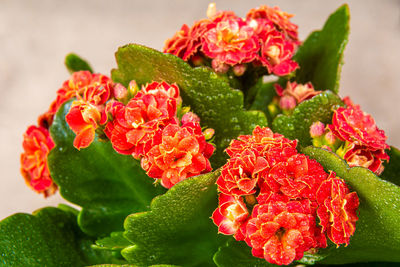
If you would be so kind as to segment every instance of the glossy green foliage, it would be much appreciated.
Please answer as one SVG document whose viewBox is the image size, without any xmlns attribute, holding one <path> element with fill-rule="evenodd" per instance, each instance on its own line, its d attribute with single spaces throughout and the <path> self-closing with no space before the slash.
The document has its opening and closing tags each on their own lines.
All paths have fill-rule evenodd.
<svg viewBox="0 0 400 267">
<path fill-rule="evenodd" d="M 124 236 L 124 232 L 114 232 L 108 237 L 107 237 L 100 239 L 96 241 L 96 245 L 93 245 L 93 248 L 97 249 L 101 249 L 115 251 L 120 251 L 126 247 L 127 247 L 133 244 L 127 240 Z"/>
<path fill-rule="evenodd" d="M 353 191 L 357 192 L 360 200 L 359 213 L 359 219 L 356 225 L 356 231 L 354 235 L 351 239 L 348 247 L 342 246 L 338 249 L 333 248 L 320 252 L 328 256 L 321 262 L 325 263 L 340 264 L 356 262 L 381 261 L 400 262 L 400 204 L 400 188 L 396 185 L 381 179 L 366 168 L 358 167 L 349 168 L 347 164 L 335 154 L 323 149 L 312 147 L 306 147 L 302 152 L 321 163 L 324 167 L 326 171 L 332 170 L 336 172 L 337 176 L 343 178 Z"/>
<path fill-rule="evenodd" d="M 299 48 L 294 58 L 295 61 L 299 63 L 300 67 L 297 71 L 294 80 L 300 83 L 304 83 L 311 82 L 317 90 L 330 90 L 337 93 L 339 89 L 340 74 L 343 61 L 343 56 L 344 50 L 348 41 L 349 29 L 349 10 L 347 5 L 343 5 L 330 16 L 326 22 L 322 30 L 313 32 Z"/>
<path fill-rule="evenodd" d="M 173 187 L 165 194 L 154 199 L 151 205 L 151 210 L 147 212 L 134 214 L 127 217 L 125 224 L 125 237 L 135 245 L 122 250 L 122 254 L 130 263 L 142 266 L 147 266 L 153 264 L 174 264 L 188 266 L 214 266 L 212 258 L 219 246 L 225 240 L 225 236 L 221 235 L 217 235 L 218 228 L 214 225 L 210 217 L 217 206 L 217 193 L 215 183 L 219 171 L 187 179 L 177 184 Z"/>
<path fill-rule="evenodd" d="M 400 151 L 396 148 L 392 146 L 387 152 L 390 158 L 389 162 L 385 162 L 384 167 L 385 167 L 384 171 L 381 175 L 381 178 L 391 182 L 399 186 L 400 186 Z"/>
<path fill-rule="evenodd" d="M 225 163 L 226 156 L 223 151 L 229 144 L 231 140 L 241 134 L 248 134 L 252 132 L 253 128 L 257 125 L 263 126 L 267 125 L 267 120 L 264 114 L 258 111 L 245 111 L 243 107 L 243 95 L 241 91 L 230 88 L 229 84 L 226 80 L 221 78 L 214 72 L 210 68 L 204 67 L 193 68 L 181 59 L 175 56 L 163 53 L 140 45 L 131 44 L 120 48 L 116 54 L 118 69 L 112 70 L 112 79 L 116 82 L 122 83 L 126 86 L 131 80 L 135 80 L 139 84 L 145 84 L 154 81 L 165 81 L 169 83 L 175 83 L 179 86 L 183 100 L 183 105 L 188 106 L 201 118 L 201 126 L 215 129 L 215 137 L 214 142 L 217 146 L 217 150 L 215 154 L 211 159 L 213 168 L 215 169 Z"/>
<path fill-rule="evenodd" d="M 90 65 L 83 59 L 77 55 L 73 53 L 71 53 L 67 55 L 65 59 L 65 65 L 69 71 L 71 73 L 79 71 L 83 71 L 85 70 L 89 71 L 93 73 L 93 71 Z"/>
<path fill-rule="evenodd" d="M 292 115 L 278 115 L 274 120 L 272 126 L 273 131 L 282 134 L 287 138 L 292 139 L 298 139 L 302 146 L 306 146 L 311 144 L 311 137 L 309 133 L 309 129 L 313 122 L 320 121 L 324 123 L 330 123 L 333 113 L 333 111 L 343 104 L 340 98 L 335 94 L 329 91 L 325 91 L 317 95 L 312 98 L 301 103 L 294 109 Z"/>
<path fill-rule="evenodd" d="M 64 119 L 70 107 L 71 101 L 60 108 L 50 129 L 51 135 L 56 145 L 49 155 L 48 159 L 51 176 L 59 187 L 61 195 L 67 200 L 82 207 L 78 220 L 80 226 L 85 233 L 95 236 L 105 236 L 114 231 L 122 231 L 124 218 L 133 212 L 144 211 L 148 208 L 150 202 L 153 197 L 166 191 L 160 185 L 156 186 L 153 184 L 154 180 L 148 177 L 142 169 L 139 162 L 135 160 L 130 156 L 121 155 L 114 151 L 110 143 L 97 139 L 87 148 L 78 150 L 72 146 L 75 135 L 70 129 Z"/>
<path fill-rule="evenodd" d="M 65 209 L 49 207 L 36 211 L 33 215 L 22 213 L 18 213 L 6 218 L 0 222 L 0 266 L 18 267 L 22 266 L 39 267 L 45 266 L 50 267 L 56 267 L 85 266 L 90 264 L 107 263 L 123 263 L 123 260 L 114 259 L 108 251 L 95 251 L 90 247 L 93 242 L 91 238 L 85 235 L 78 227 L 75 214 Z"/>
</svg>

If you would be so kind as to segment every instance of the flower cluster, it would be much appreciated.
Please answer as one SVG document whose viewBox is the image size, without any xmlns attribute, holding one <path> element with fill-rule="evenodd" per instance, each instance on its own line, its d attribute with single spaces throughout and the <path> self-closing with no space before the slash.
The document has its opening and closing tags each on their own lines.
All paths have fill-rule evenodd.
<svg viewBox="0 0 400 267">
<path fill-rule="evenodd" d="M 122 154 L 130 154 L 135 158 L 141 160 L 141 165 L 150 177 L 160 180 L 164 187 L 169 188 L 186 178 L 211 171 L 211 166 L 209 160 L 214 151 L 215 147 L 207 142 L 200 126 L 200 118 L 192 112 L 185 113 L 179 121 L 177 110 L 182 105 L 178 87 L 174 84 L 171 85 L 165 82 L 154 82 L 143 87 L 126 105 L 117 101 L 108 101 L 105 111 L 113 118 L 106 125 L 104 132 L 110 140 L 115 150 Z"/>
<path fill-rule="evenodd" d="M 252 249 L 252 254 L 257 257 L 264 258 L 269 262 L 275 264 L 288 264 L 303 257 L 304 252 L 314 248 L 323 248 L 327 246 L 327 237 L 336 244 L 348 244 L 350 236 L 354 234 L 357 218 L 358 198 L 356 193 L 350 193 L 345 183 L 332 172 L 328 175 L 319 163 L 298 152 L 296 148 L 297 142 L 285 138 L 281 135 L 273 132 L 268 128 L 261 128 L 257 126 L 251 135 L 239 136 L 238 140 L 233 140 L 226 151 L 230 157 L 228 161 L 223 167 L 217 182 L 219 193 L 219 205 L 212 217 L 214 222 L 218 227 L 220 233 L 231 235 L 238 241 L 244 240 Z"/>
<path fill-rule="evenodd" d="M 299 44 L 297 33 L 297 26 L 290 22 L 291 15 L 282 11 L 277 7 L 272 8 L 267 6 L 262 6 L 259 8 L 250 10 L 245 18 L 238 17 L 235 13 L 228 11 L 223 11 L 217 12 L 214 5 L 210 5 L 207 16 L 210 18 L 198 21 L 191 27 L 184 25 L 181 28 L 172 38 L 167 40 L 164 48 L 164 52 L 173 54 L 196 65 L 203 64 L 210 64 L 215 71 L 219 73 L 226 73 L 231 67 L 235 75 L 240 76 L 245 72 L 248 64 L 252 63 L 253 66 L 263 65 L 268 71 L 268 73 L 280 76 L 286 75 L 294 71 L 299 65 L 291 59 L 295 50 Z"/>
<path fill-rule="evenodd" d="M 390 148 L 386 143 L 387 138 L 384 132 L 377 127 L 373 118 L 368 114 L 362 111 L 359 105 L 353 104 L 349 98 L 343 99 L 347 107 L 340 107 L 333 112 L 332 123 L 326 126 L 320 122 L 315 122 L 310 129 L 310 133 L 313 138 L 313 144 L 319 147 L 323 147 L 333 151 L 344 159 L 348 163 L 350 167 L 361 166 L 369 169 L 379 175 L 384 170 L 383 161 L 388 161 L 389 157 L 385 150 Z"/>
<path fill-rule="evenodd" d="M 60 107 L 67 101 L 74 97 L 80 100 L 75 102 L 68 115 L 67 122 L 73 131 L 78 134 L 74 141 L 74 145 L 78 148 L 88 146 L 94 137 L 94 132 L 93 128 L 101 121 L 98 106 L 104 103 L 109 98 L 112 85 L 111 80 L 106 76 L 99 74 L 93 74 L 88 71 L 80 71 L 72 74 L 70 78 L 64 82 L 62 86 L 57 92 L 57 97 L 51 104 L 48 110 L 38 118 L 38 126 L 33 125 L 28 128 L 24 135 L 23 147 L 24 151 L 21 156 L 21 171 L 28 184 L 36 191 L 40 193 L 44 193 L 45 197 L 52 195 L 56 192 L 57 187 L 53 182 L 50 175 L 47 164 L 47 156 L 52 148 L 54 147 L 54 143 L 48 131 L 53 122 L 54 117 Z"/>
<path fill-rule="evenodd" d="M 24 135 L 23 146 L 24 151 L 21 155 L 21 172 L 27 184 L 34 190 L 39 193 L 43 193 L 45 197 L 49 196 L 55 193 L 57 189 L 57 186 L 51 178 L 47 163 L 47 157 L 50 151 L 54 147 L 54 143 L 47 129 L 40 126 L 38 127 L 33 125 L 28 127 L 28 128 Z"/>
</svg>

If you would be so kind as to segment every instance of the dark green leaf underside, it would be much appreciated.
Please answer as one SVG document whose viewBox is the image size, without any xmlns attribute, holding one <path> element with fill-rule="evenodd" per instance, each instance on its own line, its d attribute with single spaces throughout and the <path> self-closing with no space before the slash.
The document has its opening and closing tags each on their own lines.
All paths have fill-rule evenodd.
<svg viewBox="0 0 400 267">
<path fill-rule="evenodd" d="M 241 134 L 250 134 L 256 125 L 264 126 L 268 124 L 265 116 L 262 112 L 256 111 L 245 111 L 243 107 L 243 95 L 241 91 L 230 88 L 228 83 L 207 67 L 203 67 L 193 68 L 178 57 L 160 52 L 146 47 L 134 44 L 130 44 L 120 48 L 116 54 L 118 69 L 112 70 L 112 79 L 117 82 L 127 85 L 131 80 L 135 80 L 139 84 L 145 84 L 154 81 L 165 81 L 169 83 L 175 83 L 179 86 L 183 100 L 183 104 L 190 107 L 201 119 L 201 125 L 215 129 L 215 143 L 217 147 L 216 153 L 211 159 L 214 169 L 225 163 L 226 156 L 223 151 L 229 144 L 231 140 Z"/>
<path fill-rule="evenodd" d="M 217 206 L 217 194 L 215 181 L 220 172 L 215 172 L 190 178 L 177 184 L 173 187 L 165 194 L 154 199 L 151 205 L 151 210 L 144 213 L 139 213 L 128 216 L 125 222 L 125 237 L 135 245 L 122 250 L 122 254 L 130 263 L 147 266 L 153 264 L 174 264 L 188 266 L 206 266 L 213 265 L 212 258 L 218 247 L 225 237 L 217 234 L 217 228 L 210 219 L 213 211 Z"/>
<path fill-rule="evenodd" d="M 50 131 L 56 146 L 49 155 L 48 160 L 52 177 L 60 189 L 61 194 L 65 199 L 82 207 L 78 218 L 80 227 L 88 234 L 95 236 L 105 236 L 114 231 L 122 231 L 125 217 L 134 212 L 147 210 L 150 202 L 153 197 L 166 191 L 160 186 L 154 187 L 153 179 L 149 178 L 141 168 L 140 163 L 129 156 L 121 155 L 115 152 L 110 143 L 96 139 L 89 147 L 79 151 L 72 145 L 75 135 L 69 128 L 64 119 L 70 107 L 71 101 L 59 109 Z"/>
</svg>

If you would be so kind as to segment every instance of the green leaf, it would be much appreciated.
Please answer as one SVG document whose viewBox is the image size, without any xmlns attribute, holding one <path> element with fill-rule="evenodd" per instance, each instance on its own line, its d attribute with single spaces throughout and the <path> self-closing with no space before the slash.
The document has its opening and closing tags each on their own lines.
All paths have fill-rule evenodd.
<svg viewBox="0 0 400 267">
<path fill-rule="evenodd" d="M 223 151 L 229 144 L 231 140 L 242 134 L 250 134 L 256 125 L 264 126 L 268 124 L 265 116 L 262 112 L 256 111 L 245 111 L 243 108 L 243 94 L 240 90 L 231 89 L 227 81 L 221 78 L 214 72 L 210 68 L 204 67 L 193 68 L 181 59 L 175 56 L 163 53 L 140 45 L 131 44 L 118 49 L 116 56 L 118 68 L 112 71 L 112 79 L 126 86 L 131 80 L 135 80 L 139 84 L 145 84 L 154 81 L 165 81 L 169 83 L 175 83 L 179 86 L 183 100 L 184 105 L 190 106 L 195 113 L 201 118 L 201 125 L 215 129 L 215 137 L 214 142 L 217 147 L 216 153 L 211 159 L 215 169 L 225 163 L 226 157 Z"/>
<path fill-rule="evenodd" d="M 306 146 L 311 144 L 311 137 L 309 133 L 309 129 L 313 122 L 320 121 L 324 123 L 330 123 L 332 118 L 333 112 L 339 106 L 343 105 L 341 99 L 335 94 L 329 91 L 325 91 L 299 104 L 293 111 L 292 115 L 278 115 L 273 122 L 272 127 L 273 131 L 283 134 L 286 138 L 293 139 L 298 139 L 302 146 Z"/>
<path fill-rule="evenodd" d="M 116 251 L 120 251 L 126 247 L 131 245 L 131 241 L 130 243 L 124 236 L 124 232 L 114 232 L 109 236 L 111 237 L 107 237 L 100 239 L 96 241 L 96 245 L 91 246 L 96 249 L 102 249 Z"/>
<path fill-rule="evenodd" d="M 93 73 L 93 71 L 90 65 L 83 59 L 77 55 L 73 53 L 71 53 L 67 55 L 65 59 L 65 64 L 69 72 L 71 73 L 79 71 L 83 71 L 85 70 L 89 71 Z"/>
<path fill-rule="evenodd" d="M 76 217 L 73 213 L 56 208 L 48 207 L 36 211 L 33 215 L 22 213 L 15 214 L 7 218 L 0 222 L 0 266 L 41 266 L 54 267 L 84 266 L 89 264 L 106 263 L 123 263 L 123 261 L 112 258 L 110 253 L 100 252 L 93 251 L 90 246 L 94 241 L 81 232 L 76 222 Z"/>
<path fill-rule="evenodd" d="M 83 208 L 78 217 L 78 223 L 84 232 L 93 236 L 105 236 L 114 231 L 122 231 L 125 217 L 134 212 L 147 210 L 150 202 L 153 197 L 166 191 L 160 186 L 154 187 L 153 179 L 148 177 L 142 169 L 139 162 L 135 160 L 130 156 L 121 155 L 114 151 L 110 143 L 96 139 L 88 148 L 78 150 L 72 146 L 75 135 L 70 129 L 64 119 L 70 108 L 71 101 L 60 108 L 50 129 L 51 134 L 56 146 L 50 153 L 48 158 L 49 168 L 53 179 L 60 188 L 61 195 L 67 200 Z"/>
<path fill-rule="evenodd" d="M 262 77 L 256 84 L 256 85 L 251 88 L 249 92 L 249 95 L 254 94 L 254 98 L 253 100 L 248 102 L 249 104 L 249 109 L 252 110 L 258 110 L 262 111 L 266 114 L 268 121 L 269 124 L 271 124 L 273 119 L 273 116 L 268 108 L 268 106 L 272 101 L 275 96 L 277 96 L 274 85 L 274 84 L 278 82 L 270 82 L 264 83 Z"/>
<path fill-rule="evenodd" d="M 349 27 L 349 10 L 347 5 L 343 5 L 334 12 L 327 20 L 322 30 L 313 32 L 299 48 L 294 58 L 295 61 L 299 63 L 300 67 L 297 71 L 295 77 L 296 81 L 303 84 L 311 81 L 314 86 L 317 90 L 330 90 L 337 93 L 339 89 L 339 84 L 341 68 L 343 61 L 343 56 L 344 50 L 348 41 Z"/>
<path fill-rule="evenodd" d="M 381 175 L 381 178 L 391 182 L 399 186 L 400 186 L 400 151 L 396 148 L 392 146 L 387 152 L 390 157 L 390 159 L 388 163 L 385 162 L 384 167 L 385 167 L 384 171 Z"/>
<path fill-rule="evenodd" d="M 229 267 L 233 266 L 238 267 L 245 267 L 250 266 L 255 267 L 274 266 L 278 266 L 269 263 L 264 259 L 259 258 L 252 256 L 251 252 L 251 248 L 243 241 L 237 241 L 232 238 L 223 246 L 221 246 L 215 254 L 213 259 L 216 265 L 220 267 Z"/>
<path fill-rule="evenodd" d="M 400 262 L 400 204 L 400 187 L 381 179 L 366 168 L 360 167 L 349 168 L 347 164 L 335 154 L 323 149 L 312 147 L 306 147 L 302 152 L 321 163 L 327 171 L 332 170 L 336 172 L 339 177 L 343 178 L 352 190 L 356 191 L 360 199 L 359 214 L 359 219 L 356 224 L 356 230 L 354 236 L 350 238 L 350 243 L 348 247 L 341 246 L 339 249 L 330 249 L 327 251 L 328 255 L 321 263 L 339 264 L 358 262 L 368 262 L 379 261 Z"/>
<path fill-rule="evenodd" d="M 219 175 L 219 171 L 214 172 L 190 178 L 179 183 L 173 187 L 165 194 L 154 199 L 151 204 L 151 210 L 143 213 L 138 213 L 128 216 L 125 222 L 125 237 L 135 245 L 122 250 L 122 254 L 130 263 L 145 266 L 153 264 L 174 264 L 188 266 L 206 266 L 213 265 L 212 258 L 220 243 L 225 240 L 225 236 L 217 235 L 218 230 L 210 218 L 212 214 L 213 210 L 217 208 L 217 192 L 215 184 L 216 179 Z"/>
</svg>

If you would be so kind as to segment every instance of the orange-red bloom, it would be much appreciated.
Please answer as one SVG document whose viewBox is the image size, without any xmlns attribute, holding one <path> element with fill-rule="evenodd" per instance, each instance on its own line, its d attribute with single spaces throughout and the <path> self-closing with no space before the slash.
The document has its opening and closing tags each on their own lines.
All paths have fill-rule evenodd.
<svg viewBox="0 0 400 267">
<path fill-rule="evenodd" d="M 341 156 L 347 161 L 350 166 L 362 166 L 368 168 L 379 175 L 383 170 L 383 161 L 388 161 L 389 157 L 384 150 L 390 148 L 386 143 L 387 138 L 383 130 L 380 130 L 377 126 L 372 116 L 362 111 L 359 105 L 354 105 L 349 99 L 345 99 L 348 107 L 339 107 L 334 113 L 332 119 L 332 124 L 327 126 L 334 136 L 345 142 Z"/>
<path fill-rule="evenodd" d="M 311 212 L 309 205 L 297 201 L 283 202 L 278 201 L 262 205 L 256 205 L 253 211 L 251 219 L 248 222 L 246 228 L 246 241 L 252 248 L 252 254 L 256 257 L 265 258 L 268 262 L 281 265 L 283 264 L 287 265 L 302 258 L 305 251 L 320 244 L 315 235 L 316 224 L 315 219 Z"/>
<path fill-rule="evenodd" d="M 285 35 L 296 43 L 299 43 L 298 36 L 298 26 L 290 22 L 290 18 L 294 15 L 281 11 L 279 7 L 269 7 L 265 5 L 255 9 L 251 9 L 247 14 L 246 19 L 250 21 L 255 19 L 260 25 L 264 21 L 272 22 L 274 26 L 285 34 Z"/>
<path fill-rule="evenodd" d="M 66 116 L 65 119 L 67 123 L 71 129 L 76 135 L 73 144 L 75 148 L 79 149 L 88 147 L 93 141 L 95 137 L 95 131 L 99 124 L 104 124 L 107 119 L 105 112 L 100 107 L 81 101 L 75 101 L 72 105 L 70 110 Z"/>
<path fill-rule="evenodd" d="M 288 74 L 292 72 L 299 67 L 297 62 L 293 61 L 292 58 L 296 45 L 292 42 L 287 40 L 282 32 L 272 28 L 268 31 L 263 32 L 260 37 L 261 39 L 261 53 L 258 59 L 259 59 L 263 66 L 267 68 L 269 72 L 279 76 L 283 76 Z"/>
<path fill-rule="evenodd" d="M 23 147 L 24 151 L 21 155 L 21 172 L 27 184 L 34 190 L 39 193 L 43 193 L 45 197 L 47 197 L 55 193 L 57 189 L 57 185 L 53 181 L 50 175 L 47 163 L 47 157 L 49 153 L 54 146 L 54 142 L 52 140 L 48 130 L 42 127 L 32 126 L 31 125 L 27 130 L 24 135 Z"/>
<path fill-rule="evenodd" d="M 175 85 L 170 85 L 164 82 L 160 83 L 154 82 L 145 87 L 137 93 L 135 97 L 130 100 L 126 106 L 118 102 L 110 102 L 107 106 L 107 110 L 114 119 L 107 123 L 105 131 L 113 146 L 116 151 L 123 154 L 131 154 L 138 159 L 144 155 L 148 150 L 156 144 L 154 138 L 155 134 L 169 124 L 178 124 L 176 116 L 177 108 L 177 104 L 180 100 L 178 87 Z"/>
<path fill-rule="evenodd" d="M 254 32 L 253 28 L 247 25 L 247 23 L 238 17 L 233 17 L 208 25 L 208 31 L 204 33 L 202 41 L 202 50 L 206 56 L 218 63 L 215 65 L 226 64 L 232 66 L 238 64 L 251 62 L 256 58 L 259 47 L 258 39 Z M 214 25 L 211 29 L 210 25 Z"/>
<path fill-rule="evenodd" d="M 144 156 L 141 161 L 142 168 L 147 171 L 147 173 L 151 178 L 161 179 L 161 183 L 165 188 L 170 188 L 177 183 L 189 177 L 197 175 L 211 171 L 211 166 L 208 159 L 214 151 L 214 147 L 206 141 L 198 123 L 188 123 L 182 126 L 170 123 L 163 130 L 157 133 L 159 137 L 154 135 L 153 139 L 160 140 L 160 144 L 154 145 Z"/>
<path fill-rule="evenodd" d="M 212 216 L 213 221 L 218 227 L 219 232 L 226 235 L 233 235 L 238 240 L 236 234 L 241 226 L 249 216 L 248 210 L 245 204 L 240 197 L 236 197 L 229 195 L 223 194 L 219 194 L 219 206 L 214 212 Z"/>
<path fill-rule="evenodd" d="M 320 220 L 320 224 L 327 233 L 329 239 L 337 245 L 342 244 L 348 245 L 349 243 L 350 236 L 354 234 L 355 230 L 355 225 L 358 218 L 356 212 L 359 205 L 359 200 L 356 192 L 350 192 L 347 186 L 343 180 L 336 176 L 336 174 L 332 171 L 327 180 L 323 182 L 317 192 L 317 201 L 319 206 L 317 212 L 318 216 Z"/>
</svg>

